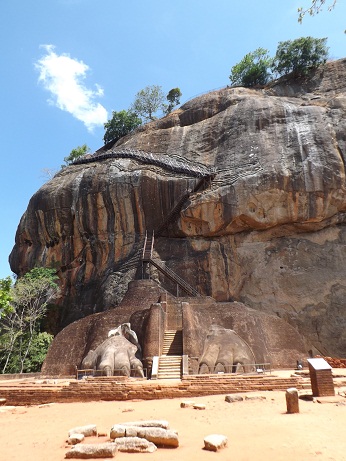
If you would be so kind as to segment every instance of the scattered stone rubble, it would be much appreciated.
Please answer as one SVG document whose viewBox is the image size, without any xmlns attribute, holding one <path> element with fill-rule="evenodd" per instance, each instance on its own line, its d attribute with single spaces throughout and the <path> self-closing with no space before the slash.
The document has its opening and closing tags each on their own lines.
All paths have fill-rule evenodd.
<svg viewBox="0 0 346 461">
<path fill-rule="evenodd" d="M 72 446 L 66 454 L 65 458 L 80 458 L 84 459 L 99 458 L 110 458 L 114 457 L 117 451 L 131 453 L 153 453 L 158 447 L 169 448 L 175 448 L 179 447 L 179 441 L 177 431 L 169 429 L 169 422 L 165 420 L 144 420 L 116 424 L 111 428 L 110 433 L 109 441 L 102 443 L 79 443 L 84 441 L 85 437 L 99 436 L 96 425 L 91 424 L 83 426 L 74 427 L 68 431 L 68 438 L 67 443 Z M 212 434 L 205 437 L 204 442 L 204 450 L 216 451 L 227 446 L 228 441 L 226 436 L 218 434 Z M 182 408 L 206 409 L 205 404 L 196 404 L 192 401 L 184 401 L 179 405 Z"/>
<path fill-rule="evenodd" d="M 83 426 L 75 427 L 69 430 L 67 443 L 74 446 L 66 453 L 66 458 L 81 458 L 85 459 L 96 458 L 109 458 L 114 457 L 117 451 L 132 453 L 151 453 L 157 450 L 157 447 L 177 448 L 179 444 L 178 436 L 177 432 L 169 429 L 169 422 L 165 420 L 148 420 L 129 422 L 114 425 L 110 431 L 110 441 L 106 443 L 92 444 L 79 444 L 87 437 L 99 435 L 96 426 L 92 424 Z"/>
<path fill-rule="evenodd" d="M 213 434 L 206 436 L 204 439 L 204 449 L 210 451 L 217 451 L 222 448 L 226 447 L 227 445 L 228 440 L 226 436 L 218 434 Z"/>
<path fill-rule="evenodd" d="M 176 432 L 171 430 L 160 427 L 155 427 L 151 426 L 147 427 L 131 425 L 116 425 L 112 427 L 110 434 L 110 438 L 113 440 L 120 437 L 136 437 L 143 438 L 153 443 L 157 446 L 164 447 L 177 448 L 179 445 L 178 436 Z"/>
</svg>

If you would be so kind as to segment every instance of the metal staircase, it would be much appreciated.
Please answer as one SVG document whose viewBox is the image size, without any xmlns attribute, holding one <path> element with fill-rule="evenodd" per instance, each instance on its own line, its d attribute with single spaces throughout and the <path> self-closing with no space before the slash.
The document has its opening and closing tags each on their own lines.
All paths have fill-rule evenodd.
<svg viewBox="0 0 346 461">
<path fill-rule="evenodd" d="M 165 263 L 158 259 L 154 259 L 152 256 L 153 252 L 154 238 L 154 232 L 150 238 L 146 235 L 143 248 L 142 259 L 143 267 L 145 263 L 150 264 L 157 268 L 162 274 L 175 283 L 186 293 L 191 296 L 200 296 L 199 292 L 195 289 L 179 276 L 171 269 L 167 267 Z M 143 268 L 143 275 L 144 273 L 144 266 Z"/>
</svg>

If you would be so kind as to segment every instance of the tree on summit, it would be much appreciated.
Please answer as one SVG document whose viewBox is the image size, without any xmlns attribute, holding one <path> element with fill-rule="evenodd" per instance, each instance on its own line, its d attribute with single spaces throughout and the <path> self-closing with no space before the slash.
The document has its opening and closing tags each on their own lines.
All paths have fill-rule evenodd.
<svg viewBox="0 0 346 461">
<path fill-rule="evenodd" d="M 159 110 L 163 110 L 164 98 L 164 94 L 161 86 L 155 85 L 151 85 L 153 86 L 148 86 L 141 90 L 136 94 L 135 99 L 130 109 L 141 117 L 143 117 L 145 121 L 152 121 L 157 119 L 156 114 Z"/>
<path fill-rule="evenodd" d="M 270 73 L 269 72 L 269 68 L 271 64 L 271 59 L 268 50 L 261 48 L 259 48 L 254 51 L 247 54 L 244 57 L 239 63 L 232 67 L 229 78 L 231 81 L 232 85 L 237 85 L 247 87 L 253 87 L 257 85 L 265 85 L 268 81 Z"/>
<path fill-rule="evenodd" d="M 142 121 L 134 111 L 128 110 L 123 110 L 118 112 L 114 111 L 112 113 L 112 118 L 104 124 L 105 132 L 103 140 L 105 144 L 111 141 L 115 142 L 131 132 L 140 125 L 141 125 Z"/>
<path fill-rule="evenodd" d="M 168 93 L 166 97 L 166 98 L 169 103 L 168 105 L 164 105 L 164 111 L 166 115 L 170 113 L 174 108 L 175 107 L 180 104 L 180 98 L 182 95 L 180 88 L 172 88 Z"/>
<path fill-rule="evenodd" d="M 311 37 L 302 37 L 298 39 L 279 42 L 275 56 L 273 60 L 272 70 L 280 75 L 286 75 L 292 72 L 294 76 L 301 76 L 306 75 L 313 69 L 326 62 L 328 55 L 328 47 L 326 46 L 327 38 L 318 39 Z"/>
</svg>

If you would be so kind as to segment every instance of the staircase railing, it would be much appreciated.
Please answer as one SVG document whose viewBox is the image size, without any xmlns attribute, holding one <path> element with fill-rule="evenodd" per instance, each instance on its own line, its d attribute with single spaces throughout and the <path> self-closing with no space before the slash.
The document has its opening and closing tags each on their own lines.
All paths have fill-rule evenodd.
<svg viewBox="0 0 346 461">
<path fill-rule="evenodd" d="M 179 276 L 171 269 L 166 266 L 163 262 L 157 259 L 150 259 L 148 262 L 152 264 L 155 267 L 168 278 L 175 283 L 188 294 L 192 296 L 200 296 L 199 292 L 195 289 Z"/>
</svg>

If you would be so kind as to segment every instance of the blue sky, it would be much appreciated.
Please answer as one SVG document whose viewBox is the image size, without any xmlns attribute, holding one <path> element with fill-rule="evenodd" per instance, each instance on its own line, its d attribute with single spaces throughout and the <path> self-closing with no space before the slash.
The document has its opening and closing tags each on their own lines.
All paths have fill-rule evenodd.
<svg viewBox="0 0 346 461">
<path fill-rule="evenodd" d="M 58 170 L 72 149 L 85 143 L 93 151 L 103 145 L 104 123 L 114 110 L 128 109 L 137 92 L 148 85 L 161 85 L 165 95 L 172 87 L 179 87 L 182 93 L 181 103 L 201 93 L 227 85 L 231 68 L 247 53 L 259 47 L 267 48 L 274 56 L 278 42 L 303 36 L 328 37 L 331 59 L 346 57 L 346 35 L 342 33 L 346 27 L 346 0 L 339 0 L 333 12 L 324 11 L 314 18 L 306 17 L 302 25 L 297 23 L 297 7 L 310 5 L 310 0 L 233 0 L 178 0 L 172 1 L 154 0 L 0 0 L 1 10 L 0 23 L 1 71 L 0 100 L 1 105 L 0 120 L 1 171 L 0 175 L 2 220 L 0 232 L 0 279 L 12 273 L 7 260 L 14 243 L 16 229 L 31 197 L 47 179 L 46 171 Z"/>
</svg>

